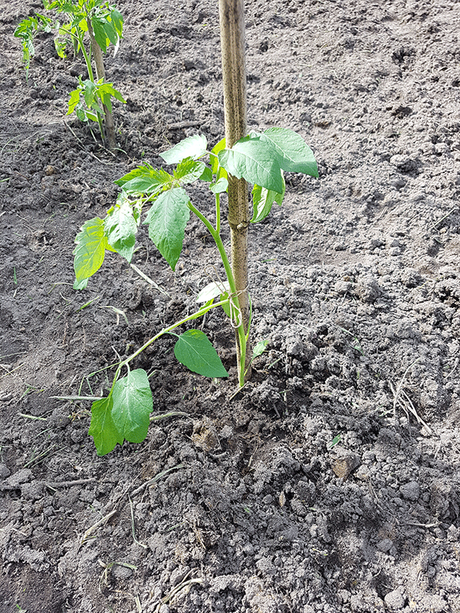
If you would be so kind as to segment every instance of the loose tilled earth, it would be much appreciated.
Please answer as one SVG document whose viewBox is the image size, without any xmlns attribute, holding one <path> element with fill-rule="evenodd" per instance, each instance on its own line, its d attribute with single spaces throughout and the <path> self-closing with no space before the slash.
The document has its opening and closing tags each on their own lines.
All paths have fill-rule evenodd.
<svg viewBox="0 0 460 613">
<path fill-rule="evenodd" d="M 20 19 L 42 8 L 40 2 L 1 1 L 0 228 L 1 561 L 0 612 L 46 613 L 139 612 L 317 613 L 381 612 L 454 613 L 460 612 L 460 427 L 460 207 L 460 9 L 455 0 L 246 1 L 249 129 L 285 126 L 302 134 L 317 156 L 320 179 L 288 175 L 286 201 L 264 222 L 250 228 L 250 286 L 254 308 L 253 340 L 270 339 L 266 354 L 257 359 L 250 383 L 237 396 L 233 334 L 222 313 L 211 312 L 202 323 L 231 373 L 228 380 L 211 381 L 192 374 L 174 360 L 172 337 L 163 338 L 136 362 L 151 375 L 155 414 L 181 413 L 152 423 L 144 444 L 126 444 L 100 459 L 88 434 L 90 402 L 63 401 L 55 396 L 99 396 L 107 391 L 114 369 L 100 370 L 128 355 L 166 325 L 193 311 L 197 291 L 222 272 L 211 241 L 196 219 L 190 221 L 183 254 L 173 274 L 142 230 L 133 264 L 161 287 L 161 293 L 114 253 L 82 293 L 72 290 L 74 237 L 85 220 L 104 215 L 118 194 L 113 182 L 142 161 L 160 165 L 159 153 L 186 136 L 203 132 L 212 145 L 223 137 L 223 111 L 217 2 L 209 0 L 160 1 L 120 0 L 119 7 L 125 17 L 125 37 L 116 56 L 107 60 L 107 74 L 128 101 L 115 107 L 119 150 L 112 157 L 82 124 L 65 116 L 68 94 L 84 70 L 80 58 L 56 59 L 51 34 L 39 35 L 27 83 L 21 64 L 21 49 L 13 32 Z M 213 204 L 204 191 L 193 195 L 205 209 Z"/>
</svg>

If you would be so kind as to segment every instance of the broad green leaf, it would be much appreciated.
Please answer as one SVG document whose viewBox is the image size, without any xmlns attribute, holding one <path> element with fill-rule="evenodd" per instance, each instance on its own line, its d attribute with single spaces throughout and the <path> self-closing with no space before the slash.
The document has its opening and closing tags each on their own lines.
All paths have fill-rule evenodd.
<svg viewBox="0 0 460 613">
<path fill-rule="evenodd" d="M 204 171 L 206 167 L 203 162 L 193 160 L 190 156 L 181 161 L 174 172 L 174 178 L 185 184 L 194 182 L 200 178 Z"/>
<path fill-rule="evenodd" d="M 83 120 L 87 120 L 89 119 L 96 122 L 98 121 L 98 118 L 96 114 L 88 110 L 83 110 L 85 119 Z M 102 111 L 100 111 L 101 113 L 102 115 Z"/>
<path fill-rule="evenodd" d="M 117 428 L 112 418 L 112 406 L 113 408 L 112 394 L 107 397 L 93 402 L 91 410 L 92 415 L 91 422 L 88 434 L 93 437 L 98 456 L 106 455 L 114 449 L 117 443 L 123 445 L 124 438 Z"/>
<path fill-rule="evenodd" d="M 113 87 L 113 83 L 104 83 L 99 89 L 100 93 L 102 93 L 106 95 L 112 96 L 122 103 L 126 103 L 126 101 L 123 97 L 121 93 Z"/>
<path fill-rule="evenodd" d="M 120 92 L 115 89 L 114 88 L 112 83 L 103 83 L 97 87 L 97 94 L 101 99 L 103 104 L 108 108 L 109 112 L 112 112 L 112 104 L 111 97 L 114 97 L 122 103 L 126 103 Z"/>
<path fill-rule="evenodd" d="M 170 149 L 159 155 L 168 164 L 177 164 L 186 158 L 190 157 L 196 160 L 205 154 L 207 149 L 207 141 L 205 135 L 196 135 L 186 138 Z"/>
<path fill-rule="evenodd" d="M 112 9 L 111 14 L 110 12 L 110 17 L 118 34 L 120 38 L 122 37 L 123 25 L 124 20 L 122 14 L 116 9 Z"/>
<path fill-rule="evenodd" d="M 199 303 L 207 302 L 215 298 L 220 295 L 229 291 L 230 287 L 228 281 L 221 283 L 211 282 L 202 289 L 199 293 L 196 299 L 196 302 Z"/>
<path fill-rule="evenodd" d="M 265 350 L 269 342 L 269 340 L 262 340 L 264 341 L 259 341 L 255 346 L 253 350 L 252 359 L 254 359 L 262 354 Z"/>
<path fill-rule="evenodd" d="M 88 284 L 88 279 L 86 278 L 79 282 L 75 281 L 73 285 L 73 289 L 76 290 L 82 290 L 86 288 Z"/>
<path fill-rule="evenodd" d="M 79 103 L 80 101 L 80 94 L 81 90 L 79 89 L 75 89 L 77 90 L 73 90 L 70 94 L 70 98 L 68 104 L 68 108 L 67 115 L 68 115 L 72 114 Z"/>
<path fill-rule="evenodd" d="M 83 91 L 86 105 L 90 108 L 94 105 L 96 94 L 96 84 L 89 79 L 82 81 L 84 87 Z"/>
<path fill-rule="evenodd" d="M 222 193 L 227 191 L 228 187 L 228 180 L 225 178 L 221 178 L 215 183 L 210 185 L 209 188 L 214 194 Z"/>
<path fill-rule="evenodd" d="M 149 423 L 149 415 L 153 409 L 153 403 L 152 394 L 147 374 L 143 369 L 138 369 L 129 372 L 127 376 L 117 381 L 114 386 L 112 396 L 113 401 L 112 416 L 113 422 L 118 431 L 130 442 L 139 443 L 143 441 L 147 435 Z"/>
<path fill-rule="evenodd" d="M 205 165 L 202 175 L 198 178 L 201 180 L 211 183 L 213 179 L 213 174 L 210 168 Z"/>
<path fill-rule="evenodd" d="M 190 211 L 188 207 L 189 197 L 183 188 L 173 188 L 160 194 L 154 202 L 147 215 L 144 224 L 149 224 L 149 236 L 172 269 L 174 271 L 181 252 L 184 238 L 184 231 L 190 216 Z"/>
<path fill-rule="evenodd" d="M 162 169 L 155 169 L 151 166 L 146 164 L 133 170 L 115 182 L 118 185 L 124 189 L 127 193 L 146 194 L 153 194 L 163 189 L 167 189 L 172 185 L 173 177 Z"/>
<path fill-rule="evenodd" d="M 103 28 L 107 38 L 114 45 L 116 45 L 118 41 L 119 37 L 117 32 L 112 22 L 106 19 L 102 19 L 101 21 L 103 26 Z"/>
<path fill-rule="evenodd" d="M 106 245 L 107 247 L 107 239 L 104 232 L 104 221 L 99 218 L 93 218 L 85 223 L 82 227 L 80 232 L 75 238 L 76 247 L 73 253 L 75 257 L 74 260 L 74 268 L 77 283 L 81 283 L 84 279 L 91 277 L 101 266 L 104 260 Z"/>
<path fill-rule="evenodd" d="M 275 152 L 278 163 L 281 169 L 287 172 L 300 172 L 314 177 L 318 177 L 317 163 L 311 150 L 300 135 L 291 130 L 277 127 L 273 127 L 266 130 L 260 137 L 261 141 L 269 144 Z"/>
<path fill-rule="evenodd" d="M 250 183 L 259 185 L 268 189 L 281 193 L 283 189 L 283 181 L 280 167 L 272 149 L 269 144 L 257 139 L 249 137 L 246 137 L 236 142 L 232 149 L 225 149 L 219 152 L 218 156 L 220 165 L 224 167 L 230 174 L 239 179 L 243 178 Z"/>
<path fill-rule="evenodd" d="M 132 208 L 125 194 L 119 196 L 117 204 L 113 210 L 108 214 L 104 222 L 104 228 L 108 243 L 123 257 L 129 262 L 131 262 L 132 257 L 136 240 L 137 224 L 134 217 Z"/>
<path fill-rule="evenodd" d="M 107 50 L 107 46 L 109 41 L 106 33 L 103 20 L 97 17 L 98 16 L 93 16 L 91 20 L 95 38 L 97 43 L 101 49 L 105 53 Z"/>
<path fill-rule="evenodd" d="M 228 374 L 221 361 L 216 351 L 205 334 L 199 330 L 191 329 L 182 334 L 177 341 L 174 348 L 174 352 L 177 360 L 193 372 L 212 378 L 217 377 L 226 377 Z"/>
<path fill-rule="evenodd" d="M 219 166 L 218 153 L 225 149 L 226 141 L 224 137 L 215 145 L 211 151 L 210 158 L 211 168 L 213 174 L 217 174 Z"/>
<path fill-rule="evenodd" d="M 275 202 L 279 205 L 281 205 L 283 201 L 285 190 L 285 182 L 283 177 L 283 193 L 278 193 L 272 190 L 268 190 L 255 184 L 252 191 L 253 203 L 253 217 L 251 220 L 252 223 L 260 222 L 270 213 L 273 203 Z"/>
</svg>

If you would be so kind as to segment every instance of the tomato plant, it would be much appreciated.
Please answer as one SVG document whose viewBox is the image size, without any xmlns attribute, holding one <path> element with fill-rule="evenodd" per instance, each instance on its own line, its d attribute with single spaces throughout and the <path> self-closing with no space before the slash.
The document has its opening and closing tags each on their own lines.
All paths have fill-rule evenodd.
<svg viewBox="0 0 460 613">
<path fill-rule="evenodd" d="M 85 122 L 93 121 L 98 123 L 102 137 L 111 149 L 115 149 L 115 131 L 112 110 L 112 98 L 125 102 L 120 92 L 114 88 L 113 83 L 106 82 L 103 55 L 111 44 L 118 49 L 123 30 L 123 18 L 120 12 L 105 0 L 43 0 L 44 8 L 49 11 L 54 11 L 64 16 L 64 22 L 38 13 L 21 21 L 13 34 L 22 40 L 24 62 L 27 74 L 30 66 L 30 62 L 35 52 L 34 37 L 40 32 L 54 32 L 57 56 L 65 58 L 69 44 L 73 47 L 75 54 L 82 53 L 89 78 L 83 80 L 80 75 L 77 88 L 71 92 L 67 114 L 75 113 L 80 120 Z M 93 68 L 93 59 L 95 64 L 95 72 Z"/>
<path fill-rule="evenodd" d="M 145 438 L 153 403 L 147 375 L 142 369 L 130 370 L 131 361 L 163 334 L 171 334 L 178 327 L 203 315 L 213 308 L 223 308 L 237 337 L 238 369 L 238 385 L 243 386 L 248 366 L 247 352 L 250 329 L 243 321 L 239 290 L 221 236 L 221 196 L 228 191 L 229 176 L 252 183 L 252 223 L 260 222 L 268 216 L 274 203 L 282 205 L 285 191 L 284 172 L 296 172 L 317 177 L 317 165 L 312 152 L 301 136 L 291 130 L 273 127 L 261 132 L 252 132 L 228 148 L 224 138 L 209 151 L 206 137 L 202 135 L 188 137 L 160 155 L 171 171 L 142 164 L 115 182 L 122 188 L 115 205 L 109 209 L 104 219 L 96 217 L 85 223 L 76 239 L 74 266 L 76 278 L 74 289 L 85 289 L 89 279 L 102 266 L 107 250 L 117 252 L 130 263 L 134 252 L 137 231 L 141 223 L 148 225 L 148 235 L 173 271 L 181 254 L 187 224 L 192 213 L 204 224 L 214 241 L 226 274 L 226 282 L 211 281 L 197 296 L 197 302 L 204 305 L 191 315 L 162 330 L 128 358 L 119 363 L 109 395 L 93 403 L 90 432 L 100 455 L 107 453 L 124 440 L 139 442 Z M 176 358 L 191 370 L 207 377 L 226 377 L 227 373 L 216 351 L 202 331 L 191 329 L 178 336 L 174 351 Z M 192 204 L 186 188 L 197 181 L 205 182 L 214 197 L 214 206 L 209 211 Z M 122 368 L 128 369 L 128 374 L 120 379 Z M 255 351 L 260 351 L 260 343 Z"/>
</svg>

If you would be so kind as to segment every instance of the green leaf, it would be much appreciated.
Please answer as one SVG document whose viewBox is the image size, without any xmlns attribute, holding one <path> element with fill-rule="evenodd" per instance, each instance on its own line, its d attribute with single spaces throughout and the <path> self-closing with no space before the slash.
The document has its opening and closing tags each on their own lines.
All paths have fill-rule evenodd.
<svg viewBox="0 0 460 613">
<path fill-rule="evenodd" d="M 196 299 L 196 302 L 199 303 L 207 302 L 215 298 L 220 295 L 229 291 L 230 287 L 228 281 L 221 283 L 211 282 L 200 291 Z"/>
<path fill-rule="evenodd" d="M 88 80 L 82 81 L 83 86 L 83 92 L 85 100 L 86 105 L 90 108 L 94 105 L 97 93 L 96 89 L 96 85 L 92 80 L 86 79 Z"/>
<path fill-rule="evenodd" d="M 70 98 L 68 104 L 68 108 L 67 115 L 69 115 L 75 111 L 75 109 L 80 102 L 80 96 L 81 90 L 79 89 L 75 89 L 77 90 L 73 90 L 70 94 Z"/>
<path fill-rule="evenodd" d="M 227 178 L 227 171 L 219 165 L 218 153 L 225 149 L 226 140 L 223 137 L 214 147 L 211 151 L 210 158 L 211 167 L 212 173 L 216 175 L 216 182 L 221 178 Z"/>
<path fill-rule="evenodd" d="M 116 9 L 112 9 L 111 14 L 110 12 L 110 17 L 118 34 L 121 39 L 122 36 L 123 28 L 123 24 L 124 20 L 122 14 Z"/>
<path fill-rule="evenodd" d="M 211 183 L 213 179 L 213 174 L 210 168 L 206 166 L 205 167 L 202 174 L 199 178 L 201 180 Z"/>
<path fill-rule="evenodd" d="M 224 167 L 230 174 L 239 179 L 243 178 L 250 183 L 259 185 L 268 189 L 281 193 L 283 189 L 283 181 L 280 167 L 272 149 L 268 143 L 262 141 L 257 138 L 246 137 L 236 142 L 232 149 L 225 149 L 219 152 L 218 156 L 220 165 Z"/>
<path fill-rule="evenodd" d="M 159 155 L 168 164 L 177 164 L 186 158 L 190 157 L 195 160 L 201 157 L 206 153 L 207 147 L 207 141 L 205 135 L 196 135 L 186 138 L 170 149 Z"/>
<path fill-rule="evenodd" d="M 160 194 L 151 207 L 144 222 L 145 224 L 149 224 L 149 236 L 172 269 L 174 271 L 181 252 L 184 238 L 184 231 L 190 216 L 190 211 L 188 207 L 189 197 L 183 188 L 173 188 Z"/>
<path fill-rule="evenodd" d="M 206 167 L 203 162 L 193 160 L 193 158 L 189 157 L 181 161 L 174 172 L 174 178 L 184 184 L 192 183 L 199 179 L 203 173 Z"/>
<path fill-rule="evenodd" d="M 86 278 L 79 282 L 75 281 L 73 285 L 73 289 L 76 290 L 82 290 L 86 288 L 88 284 L 88 279 Z"/>
<path fill-rule="evenodd" d="M 228 180 L 225 178 L 221 178 L 215 183 L 210 185 L 209 188 L 214 194 L 222 193 L 227 191 L 228 187 Z"/>
<path fill-rule="evenodd" d="M 217 377 L 226 377 L 228 374 L 221 361 L 216 351 L 205 334 L 199 330 L 191 329 L 182 334 L 177 341 L 174 348 L 174 352 L 177 360 L 193 372 L 212 378 Z"/>
<path fill-rule="evenodd" d="M 108 38 L 105 29 L 103 20 L 97 17 L 98 16 L 93 16 L 91 20 L 95 38 L 97 43 L 103 52 L 105 53 L 107 49 L 108 42 Z"/>
<path fill-rule="evenodd" d="M 270 213 L 273 203 L 275 202 L 279 205 L 281 205 L 283 201 L 285 190 L 285 182 L 283 177 L 283 193 L 278 193 L 272 190 L 268 190 L 255 184 L 252 191 L 253 203 L 253 217 L 251 220 L 252 223 L 260 222 Z"/>
<path fill-rule="evenodd" d="M 317 163 L 311 150 L 300 135 L 289 129 L 274 127 L 266 130 L 260 137 L 261 141 L 269 144 L 275 153 L 279 165 L 281 169 L 287 172 L 298 172 L 309 175 L 314 177 L 318 177 Z"/>
<path fill-rule="evenodd" d="M 93 402 L 91 409 L 92 414 L 90 427 L 88 433 L 93 438 L 97 453 L 100 456 L 106 455 L 114 449 L 117 443 L 123 445 L 124 438 L 117 428 L 112 418 L 112 406 L 113 408 L 112 394 L 107 397 Z"/>
<path fill-rule="evenodd" d="M 262 340 L 264 341 L 259 341 L 254 348 L 253 351 L 252 359 L 254 359 L 259 356 L 262 355 L 266 348 L 269 342 L 269 340 Z"/>
<path fill-rule="evenodd" d="M 98 81 L 98 85 L 96 90 L 96 94 L 101 98 L 103 103 L 108 107 L 110 112 L 112 107 L 111 100 L 111 96 L 123 103 L 126 103 L 126 101 L 123 97 L 119 91 L 114 88 L 112 83 L 100 83 L 100 85 Z"/>
<path fill-rule="evenodd" d="M 133 214 L 133 210 L 125 194 L 123 193 L 119 196 L 117 204 L 113 210 L 109 213 L 104 222 L 104 228 L 108 243 L 123 257 L 129 262 L 131 262 L 136 240 L 137 224 Z"/>
<path fill-rule="evenodd" d="M 108 40 L 114 45 L 116 45 L 118 41 L 119 37 L 117 32 L 112 22 L 106 19 L 102 19 L 101 21 L 103 25 L 104 31 Z"/>
<path fill-rule="evenodd" d="M 137 369 L 129 372 L 127 376 L 117 381 L 114 386 L 112 395 L 113 399 L 112 418 L 116 428 L 129 442 L 138 443 L 142 442 L 147 435 L 149 423 L 149 415 L 153 409 L 153 403 L 152 394 L 147 374 L 143 369 Z"/>
<path fill-rule="evenodd" d="M 162 169 L 155 169 L 151 166 L 146 164 L 133 170 L 114 182 L 124 189 L 127 193 L 146 194 L 153 194 L 163 189 L 167 189 L 172 185 L 173 177 Z"/>
<path fill-rule="evenodd" d="M 229 298 L 229 294 L 230 293 L 226 292 L 220 295 L 220 301 L 228 300 L 227 301 L 226 303 L 222 305 L 222 308 L 227 316 L 231 319 L 232 319 L 232 307 L 230 304 Z"/>
<path fill-rule="evenodd" d="M 104 260 L 106 245 L 107 247 L 107 239 L 104 232 L 104 221 L 99 218 L 93 218 L 85 223 L 82 227 L 80 232 L 75 238 L 76 247 L 73 253 L 75 257 L 74 260 L 74 267 L 76 280 L 79 284 L 84 280 L 92 276 L 101 266 Z"/>
</svg>

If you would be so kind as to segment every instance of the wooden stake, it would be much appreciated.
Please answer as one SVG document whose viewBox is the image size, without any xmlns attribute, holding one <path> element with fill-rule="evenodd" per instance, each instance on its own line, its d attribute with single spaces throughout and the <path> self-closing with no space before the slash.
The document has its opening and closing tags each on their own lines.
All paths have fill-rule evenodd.
<svg viewBox="0 0 460 613">
<path fill-rule="evenodd" d="M 247 134 L 246 115 L 246 77 L 245 52 L 244 0 L 219 0 L 224 99 L 226 148 L 230 148 L 241 138 Z M 228 197 L 229 207 L 228 220 L 231 232 L 231 260 L 241 314 L 246 332 L 249 324 L 248 276 L 248 243 L 247 238 L 249 222 L 248 188 L 245 179 L 237 179 L 229 175 Z M 238 344 L 238 370 L 240 373 L 240 349 Z M 246 356 L 246 369 L 249 365 L 248 350 Z"/>
</svg>

